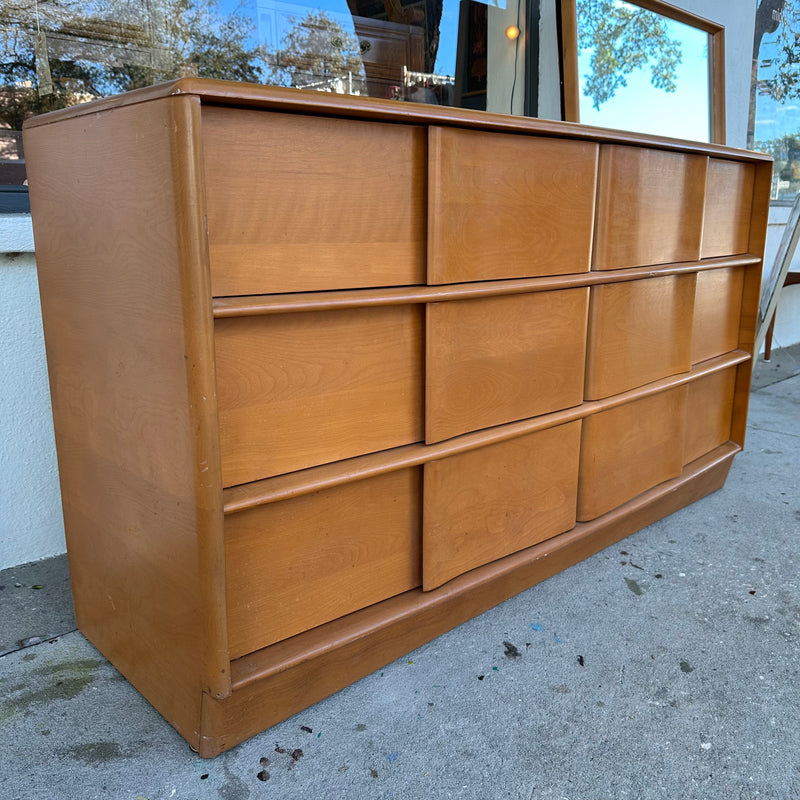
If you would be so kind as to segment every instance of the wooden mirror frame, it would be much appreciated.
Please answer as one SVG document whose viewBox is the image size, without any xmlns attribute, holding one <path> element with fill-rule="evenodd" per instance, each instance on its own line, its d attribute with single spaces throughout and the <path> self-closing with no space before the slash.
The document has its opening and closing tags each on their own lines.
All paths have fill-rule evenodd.
<svg viewBox="0 0 800 800">
<path fill-rule="evenodd" d="M 659 0 L 626 0 L 626 2 L 703 31 L 708 35 L 709 87 L 709 135 L 711 143 L 726 144 L 725 105 L 725 49 L 724 26 Z M 580 76 L 578 66 L 578 49 L 576 0 L 563 0 L 560 4 L 560 31 L 562 75 L 562 106 L 564 121 L 579 122 Z"/>
</svg>

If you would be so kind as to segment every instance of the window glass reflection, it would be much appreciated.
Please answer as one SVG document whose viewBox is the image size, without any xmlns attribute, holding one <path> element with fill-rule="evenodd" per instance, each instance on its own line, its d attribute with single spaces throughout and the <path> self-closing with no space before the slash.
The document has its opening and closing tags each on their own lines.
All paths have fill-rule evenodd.
<svg viewBox="0 0 800 800">
<path fill-rule="evenodd" d="M 581 84 L 579 112 L 581 123 L 708 142 L 710 137 L 709 72 L 708 33 L 621 0 L 578 0 L 579 73 Z"/>
<path fill-rule="evenodd" d="M 800 39 L 800 9 L 794 4 L 785 4 L 779 0 L 760 0 L 756 16 L 749 125 L 747 147 L 770 154 L 774 160 L 771 199 L 778 204 L 791 204 L 800 189 L 800 73 L 797 56 Z"/>
<path fill-rule="evenodd" d="M 520 114 L 525 111 L 528 6 L 521 0 L 316 0 L 307 3 L 278 0 L 44 0 L 5 0 L 0 9 L 0 183 L 24 180 L 24 170 L 9 162 L 24 160 L 20 131 L 26 117 L 179 77 L 191 76 L 287 86 L 317 91 Z"/>
</svg>

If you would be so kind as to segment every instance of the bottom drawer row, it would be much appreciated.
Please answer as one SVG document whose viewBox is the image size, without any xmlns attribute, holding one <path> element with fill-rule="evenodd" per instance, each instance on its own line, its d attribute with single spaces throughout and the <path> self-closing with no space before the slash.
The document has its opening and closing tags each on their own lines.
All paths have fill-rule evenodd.
<svg viewBox="0 0 800 800">
<path fill-rule="evenodd" d="M 572 529 L 577 522 L 595 519 L 662 482 L 678 476 L 683 466 L 729 440 L 736 367 L 577 420 L 405 469 L 227 515 L 225 547 L 230 658 L 236 658 L 418 586 L 428 591 L 467 571 Z"/>
</svg>

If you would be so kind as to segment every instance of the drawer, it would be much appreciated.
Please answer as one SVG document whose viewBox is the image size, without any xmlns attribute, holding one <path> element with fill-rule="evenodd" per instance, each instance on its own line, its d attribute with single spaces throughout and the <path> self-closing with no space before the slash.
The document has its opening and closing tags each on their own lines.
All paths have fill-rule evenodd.
<svg viewBox="0 0 800 800">
<path fill-rule="evenodd" d="M 708 166 L 707 185 L 705 199 L 705 215 L 701 251 L 701 258 L 747 253 L 749 249 L 750 222 L 755 170 L 753 165 L 721 159 L 710 158 Z"/>
<path fill-rule="evenodd" d="M 691 369 L 692 322 L 695 286 L 695 274 L 686 274 L 595 286 L 591 288 L 589 316 L 589 340 L 587 349 L 586 400 L 601 399 Z"/>
<path fill-rule="evenodd" d="M 422 127 L 204 106 L 202 123 L 212 294 L 220 296 L 420 284 L 425 282 L 425 249 L 426 135 Z"/>
<path fill-rule="evenodd" d="M 683 463 L 687 464 L 730 440 L 736 375 L 737 369 L 733 367 L 723 371 L 704 376 L 691 382 L 688 387 L 687 408 Z"/>
<path fill-rule="evenodd" d="M 681 473 L 686 409 L 687 386 L 681 386 L 657 394 L 642 398 L 588 417 L 583 420 L 579 481 L 577 517 L 580 521 L 592 520 L 632 499 L 643 492 Z"/>
<path fill-rule="evenodd" d="M 225 547 L 229 645 L 233 659 L 420 585 L 421 469 L 415 467 L 242 511 L 225 517 Z"/>
<path fill-rule="evenodd" d="M 423 440 L 423 308 L 417 305 L 391 307 L 298 313 L 219 319 L 215 323 L 216 366 L 223 484 L 230 486 Z"/>
<path fill-rule="evenodd" d="M 430 131 L 428 282 L 434 284 L 585 272 L 589 270 L 596 185 L 597 144 L 528 136 L 432 127 Z"/>
<path fill-rule="evenodd" d="M 697 273 L 694 305 L 691 362 L 696 363 L 732 351 L 738 347 L 739 331 L 744 273 L 744 268 L 726 268 Z"/>
<path fill-rule="evenodd" d="M 424 468 L 423 567 L 423 589 L 433 589 L 458 575 L 571 529 L 575 524 L 578 459 L 581 423 L 577 421 L 427 463 Z"/>
<path fill-rule="evenodd" d="M 699 260 L 703 221 L 707 157 L 621 145 L 603 145 L 600 149 L 598 188 L 598 205 L 593 268 L 600 270 L 695 260 Z"/>
<path fill-rule="evenodd" d="M 464 433 L 577 405 L 582 401 L 588 296 L 588 287 L 566 290 L 428 304 L 427 316 L 426 403 L 426 442 L 431 443 Z"/>
</svg>

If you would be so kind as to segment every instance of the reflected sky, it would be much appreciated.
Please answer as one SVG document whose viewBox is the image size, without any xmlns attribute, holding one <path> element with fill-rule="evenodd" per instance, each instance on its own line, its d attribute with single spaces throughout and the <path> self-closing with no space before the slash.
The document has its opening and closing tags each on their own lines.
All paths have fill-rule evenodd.
<svg viewBox="0 0 800 800">
<path fill-rule="evenodd" d="M 682 61 L 676 69 L 677 90 L 672 93 L 652 86 L 649 65 L 635 70 L 626 77 L 628 85 L 618 90 L 614 97 L 601 104 L 600 109 L 595 109 L 590 98 L 584 96 L 582 87 L 586 76 L 589 72 L 592 49 L 585 49 L 579 53 L 579 74 L 581 82 L 580 105 L 580 121 L 586 124 L 707 142 L 709 136 L 708 35 L 704 32 L 669 19 L 666 25 L 669 36 L 682 41 Z"/>
</svg>

